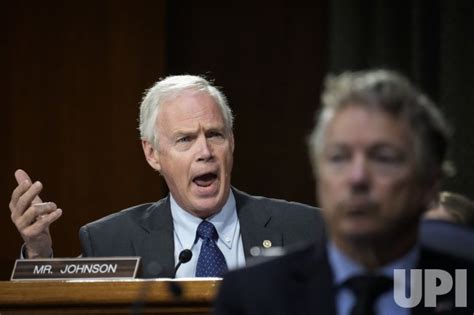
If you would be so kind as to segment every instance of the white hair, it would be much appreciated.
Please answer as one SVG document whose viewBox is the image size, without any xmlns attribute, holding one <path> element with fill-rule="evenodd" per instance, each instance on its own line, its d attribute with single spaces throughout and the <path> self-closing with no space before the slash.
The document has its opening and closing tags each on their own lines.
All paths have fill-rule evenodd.
<svg viewBox="0 0 474 315">
<path fill-rule="evenodd" d="M 216 87 L 212 85 L 209 81 L 202 77 L 193 75 L 173 75 L 165 78 L 155 83 L 151 88 L 146 91 L 141 103 L 140 108 L 139 127 L 141 139 L 147 141 L 158 148 L 158 141 L 155 128 L 159 113 L 160 105 L 176 97 L 185 91 L 193 90 L 194 91 L 201 91 L 209 94 L 215 101 L 223 114 L 226 132 L 231 133 L 233 128 L 233 114 L 228 104 L 226 96 Z"/>
</svg>

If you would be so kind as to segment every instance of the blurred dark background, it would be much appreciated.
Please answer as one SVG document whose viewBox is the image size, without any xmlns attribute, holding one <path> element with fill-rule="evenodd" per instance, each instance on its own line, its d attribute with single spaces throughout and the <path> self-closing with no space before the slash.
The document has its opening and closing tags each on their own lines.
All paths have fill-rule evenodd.
<svg viewBox="0 0 474 315">
<path fill-rule="evenodd" d="M 317 205 L 305 142 L 318 106 L 322 80 L 327 73 L 378 67 L 385 67 L 400 71 L 411 78 L 437 102 L 455 127 L 454 146 L 451 156 L 457 167 L 457 175 L 444 181 L 443 187 L 474 197 L 471 181 L 474 177 L 474 134 L 471 128 L 474 115 L 474 62 L 473 13 L 471 1 L 393 1 L 389 0 L 371 1 L 315 0 L 307 5 L 293 1 L 254 2 L 190 1 L 30 1 L 6 0 L 0 2 L 0 35 L 1 95 L 0 128 L 1 138 L 0 221 L 2 245 L 0 260 L 0 280 L 8 280 L 22 241 L 11 221 L 8 206 L 11 193 L 16 184 L 12 173 L 21 167 L 44 184 L 43 200 L 56 202 L 64 211 L 62 218 L 52 226 L 55 256 L 77 256 L 80 252 L 77 232 L 81 225 L 132 205 L 157 200 L 167 193 L 164 182 L 148 165 L 143 157 L 137 129 L 138 106 L 144 90 L 164 75 L 185 73 L 202 74 L 214 80 L 228 97 L 236 117 L 235 135 L 236 143 L 233 183 L 238 188 L 253 194 L 287 199 Z"/>
</svg>

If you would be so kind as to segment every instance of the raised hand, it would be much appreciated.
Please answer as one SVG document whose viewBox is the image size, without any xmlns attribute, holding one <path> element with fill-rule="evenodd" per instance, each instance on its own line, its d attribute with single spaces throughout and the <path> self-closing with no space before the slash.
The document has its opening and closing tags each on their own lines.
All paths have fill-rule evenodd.
<svg viewBox="0 0 474 315">
<path fill-rule="evenodd" d="M 41 182 L 37 181 L 33 183 L 27 173 L 20 169 L 15 172 L 15 177 L 19 185 L 14 189 L 9 206 L 11 213 L 11 218 L 21 235 L 25 243 L 26 252 L 27 258 L 45 258 L 50 257 L 52 250 L 52 241 L 49 229 L 50 224 L 58 219 L 62 214 L 62 210 L 58 208 L 54 202 L 42 202 L 39 195 L 43 188 Z"/>
</svg>

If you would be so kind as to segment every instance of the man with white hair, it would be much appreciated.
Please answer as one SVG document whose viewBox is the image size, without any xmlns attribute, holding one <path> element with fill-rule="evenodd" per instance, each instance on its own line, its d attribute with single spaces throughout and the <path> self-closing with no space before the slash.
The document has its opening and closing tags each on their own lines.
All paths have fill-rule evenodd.
<svg viewBox="0 0 474 315">
<path fill-rule="evenodd" d="M 177 273 L 178 277 L 197 277 L 220 276 L 227 270 L 245 265 L 250 256 L 250 249 L 255 246 L 264 247 L 286 246 L 305 241 L 323 242 L 323 226 L 319 210 L 305 205 L 261 197 L 254 197 L 231 187 L 231 172 L 233 164 L 234 141 L 232 112 L 223 93 L 204 78 L 191 75 L 167 76 L 146 92 L 140 108 L 140 132 L 144 154 L 149 165 L 163 176 L 171 193 L 156 203 L 140 205 L 121 211 L 84 226 L 79 230 L 83 256 L 142 256 L 144 277 L 171 277 L 180 253 L 185 249 L 190 249 L 193 253 L 191 261 L 181 266 Z M 33 183 L 25 171 L 19 170 L 15 174 L 18 184 L 12 195 L 10 206 L 12 219 L 24 240 L 23 255 L 29 258 L 50 257 L 52 253 L 52 242 L 48 226 L 60 217 L 62 212 L 54 203 L 43 203 L 39 197 L 42 187 L 40 182 Z"/>
</svg>

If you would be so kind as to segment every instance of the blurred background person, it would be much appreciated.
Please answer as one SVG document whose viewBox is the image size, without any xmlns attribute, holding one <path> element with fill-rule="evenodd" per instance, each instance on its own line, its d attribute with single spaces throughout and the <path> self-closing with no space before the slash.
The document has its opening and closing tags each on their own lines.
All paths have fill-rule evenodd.
<svg viewBox="0 0 474 315">
<path fill-rule="evenodd" d="M 474 260 L 474 202 L 462 194 L 447 191 L 443 191 L 439 195 L 433 206 L 424 214 L 424 219 L 421 225 L 420 236 L 422 244 L 432 249 L 447 253 L 453 255 Z"/>
<path fill-rule="evenodd" d="M 433 207 L 426 212 L 424 217 L 427 219 L 443 220 L 464 225 L 469 227 L 474 228 L 474 202 L 465 196 L 457 193 L 446 191 L 444 191 L 439 194 L 439 198 Z"/>
</svg>

